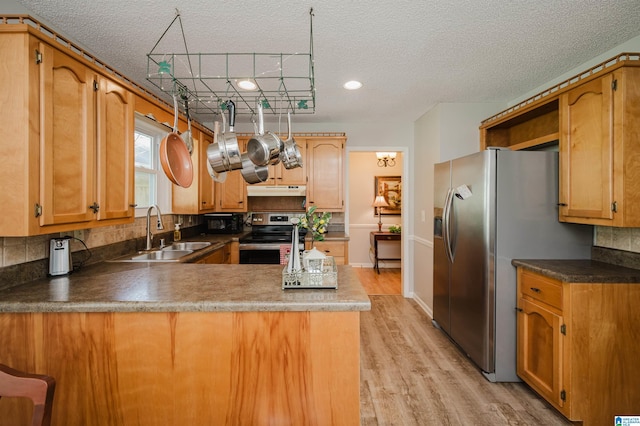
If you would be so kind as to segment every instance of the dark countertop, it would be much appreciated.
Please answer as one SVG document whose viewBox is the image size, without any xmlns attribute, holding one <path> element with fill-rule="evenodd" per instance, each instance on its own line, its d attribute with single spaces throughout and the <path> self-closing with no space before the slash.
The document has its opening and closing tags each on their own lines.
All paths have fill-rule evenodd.
<svg viewBox="0 0 640 426">
<path fill-rule="evenodd" d="M 635 269 L 631 268 L 589 259 L 571 260 L 515 259 L 511 263 L 517 267 L 522 267 L 529 270 L 564 282 L 579 283 L 640 283 L 640 269 Z"/>
<path fill-rule="evenodd" d="M 67 276 L 42 279 L 22 284 L 0 291 L 0 312 L 136 312 L 243 311 L 361 311 L 370 309 L 370 301 L 355 272 L 348 266 L 338 266 L 338 289 L 295 289 L 281 290 L 283 265 L 218 265 L 200 264 L 139 262 L 135 263 L 104 262 L 89 266 Z"/>
<path fill-rule="evenodd" d="M 196 261 L 207 256 L 231 242 L 237 242 L 245 233 L 231 235 L 217 234 L 199 234 L 180 241 L 202 241 L 211 242 L 210 246 L 182 257 L 179 262 L 121 262 L 105 261 L 86 266 L 66 276 L 42 278 L 0 289 L 0 312 L 134 312 L 223 311 L 358 311 L 370 309 L 370 301 L 354 271 L 348 266 L 338 266 L 338 289 L 293 289 L 281 290 L 283 265 L 231 265 L 195 264 Z M 334 233 L 334 238 L 343 240 L 348 237 L 343 233 Z"/>
</svg>

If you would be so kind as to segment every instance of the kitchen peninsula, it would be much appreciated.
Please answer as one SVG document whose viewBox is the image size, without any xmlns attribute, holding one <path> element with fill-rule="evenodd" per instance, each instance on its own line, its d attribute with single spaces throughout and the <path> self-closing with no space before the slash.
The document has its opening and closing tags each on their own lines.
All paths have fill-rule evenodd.
<svg viewBox="0 0 640 426">
<path fill-rule="evenodd" d="M 163 263 L 114 263 L 104 262 L 65 277 L 37 280 L 0 291 L 0 362 L 19 369 L 52 375 L 57 381 L 52 424 L 359 424 L 359 389 L 360 311 L 370 310 L 370 301 L 350 266 L 338 266 L 338 290 L 281 290 L 281 265 L 222 265 Z M 28 416 L 29 407 L 15 404 L 0 409 L 0 424 Z"/>
</svg>

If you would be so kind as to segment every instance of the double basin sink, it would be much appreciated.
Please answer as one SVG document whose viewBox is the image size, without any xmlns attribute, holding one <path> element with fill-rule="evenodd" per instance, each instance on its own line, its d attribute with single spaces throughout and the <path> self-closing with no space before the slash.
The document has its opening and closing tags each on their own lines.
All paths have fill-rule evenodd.
<svg viewBox="0 0 640 426">
<path fill-rule="evenodd" d="M 205 248 L 212 244 L 209 242 L 177 242 L 158 250 L 139 253 L 119 258 L 112 260 L 115 262 L 177 262 L 183 257 L 192 253 L 197 250 Z"/>
</svg>

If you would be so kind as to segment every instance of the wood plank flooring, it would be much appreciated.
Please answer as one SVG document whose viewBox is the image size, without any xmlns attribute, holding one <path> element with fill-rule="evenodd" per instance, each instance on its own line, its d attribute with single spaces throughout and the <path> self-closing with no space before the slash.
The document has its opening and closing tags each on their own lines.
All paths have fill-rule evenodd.
<svg viewBox="0 0 640 426">
<path fill-rule="evenodd" d="M 381 268 L 379 274 L 372 268 L 354 268 L 367 294 L 372 295 L 401 295 L 401 269 Z"/>
<path fill-rule="evenodd" d="M 525 425 L 572 425 L 523 383 L 492 383 L 486 380 L 479 371 L 453 344 L 443 333 L 432 326 L 431 320 L 414 301 L 399 295 L 371 295 L 372 310 L 361 314 L 361 425 L 472 425 L 476 426 Z M 359 273 L 366 274 L 368 270 L 364 269 Z"/>
</svg>

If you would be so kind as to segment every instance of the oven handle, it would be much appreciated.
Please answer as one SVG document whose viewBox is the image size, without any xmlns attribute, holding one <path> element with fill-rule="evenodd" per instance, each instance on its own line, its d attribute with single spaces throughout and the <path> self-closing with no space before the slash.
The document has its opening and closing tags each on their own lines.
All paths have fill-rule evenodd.
<svg viewBox="0 0 640 426">
<path fill-rule="evenodd" d="M 282 244 L 278 243 L 239 243 L 239 250 L 279 250 Z"/>
</svg>

